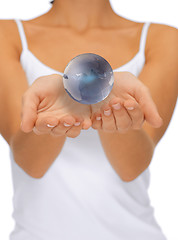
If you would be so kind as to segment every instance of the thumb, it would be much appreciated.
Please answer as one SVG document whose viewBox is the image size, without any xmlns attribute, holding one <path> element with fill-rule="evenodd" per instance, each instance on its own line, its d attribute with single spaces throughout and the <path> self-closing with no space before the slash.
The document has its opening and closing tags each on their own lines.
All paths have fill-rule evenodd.
<svg viewBox="0 0 178 240">
<path fill-rule="evenodd" d="M 40 99 L 36 92 L 29 89 L 28 89 L 26 93 L 23 95 L 22 100 L 21 118 L 21 130 L 27 133 L 32 131 L 34 126 L 37 119 L 37 109 L 40 102 Z"/>
<path fill-rule="evenodd" d="M 157 109 L 156 105 L 153 100 L 150 93 L 149 89 L 145 86 L 143 85 L 138 88 L 135 89 L 135 97 L 138 102 L 140 105 L 144 114 L 145 118 L 146 121 L 151 125 L 156 128 L 157 128 L 161 127 L 163 123 L 163 119 L 160 116 Z"/>
</svg>

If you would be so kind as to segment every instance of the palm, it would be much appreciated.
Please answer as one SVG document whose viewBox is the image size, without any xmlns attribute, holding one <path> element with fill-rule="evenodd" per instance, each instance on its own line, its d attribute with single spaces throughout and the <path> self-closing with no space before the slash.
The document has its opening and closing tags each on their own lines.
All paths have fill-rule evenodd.
<svg viewBox="0 0 178 240">
<path fill-rule="evenodd" d="M 101 110 L 107 107 L 118 101 L 114 99 L 119 99 L 119 102 L 125 107 L 126 102 L 136 102 L 138 103 L 140 108 L 144 115 L 146 121 L 154 127 L 160 127 L 162 123 L 162 119 L 160 117 L 155 104 L 148 89 L 140 80 L 130 73 L 128 72 L 115 72 L 114 75 L 114 84 L 112 89 L 110 93 L 107 98 L 100 102 L 96 104 L 91 105 L 92 117 L 93 117 L 95 113 L 99 113 L 103 111 Z"/>
<path fill-rule="evenodd" d="M 124 101 L 129 99 L 133 99 L 132 94 L 132 93 L 128 91 L 128 80 L 127 82 L 125 81 L 124 83 L 123 79 L 120 81 L 119 82 L 118 73 L 114 73 L 114 84 L 112 89 L 109 95 L 102 101 L 98 103 L 94 104 L 91 105 L 92 115 L 97 112 L 100 112 L 101 108 L 108 105 L 111 99 L 113 99 L 117 97 L 121 99 L 121 101 Z"/>
<path fill-rule="evenodd" d="M 65 116 L 70 116 L 74 117 L 77 121 L 84 121 L 85 126 L 89 124 L 90 120 L 91 113 L 90 106 L 85 104 L 82 104 L 74 100 L 68 95 L 63 86 L 62 78 L 61 77 L 60 82 L 58 78 L 56 83 L 54 79 L 54 81 L 52 85 L 50 90 L 48 86 L 48 92 L 45 97 L 41 102 L 39 106 L 38 105 L 38 110 L 37 114 L 38 118 L 44 118 L 53 117 L 58 119 L 65 118 Z M 59 76 L 56 77 L 59 78 Z"/>
</svg>

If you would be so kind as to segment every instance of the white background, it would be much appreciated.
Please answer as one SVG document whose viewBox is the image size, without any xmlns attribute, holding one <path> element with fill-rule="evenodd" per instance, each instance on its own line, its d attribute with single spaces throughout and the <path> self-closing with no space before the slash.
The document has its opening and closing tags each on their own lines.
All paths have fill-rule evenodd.
<svg viewBox="0 0 178 240">
<path fill-rule="evenodd" d="M 172 119 L 164 136 L 158 144 L 150 166 L 151 174 L 151 182 L 149 192 L 152 204 L 155 210 L 155 216 L 168 240 L 178 240 L 178 233 L 177 229 L 178 225 L 178 196 L 177 192 L 178 178 L 178 156 L 177 152 L 178 142 L 178 106 L 176 106 Z M 136 21 L 150 21 L 156 23 L 162 23 L 178 28 L 177 1 L 175 0 L 151 0 L 147 1 L 139 0 L 112 0 L 111 3 L 114 11 L 124 17 Z M 7 144 L 0 134 L 0 240 L 7 240 L 9 234 L 13 227 L 14 223 L 12 217 L 12 187 L 11 172 L 9 156 L 9 148 Z M 48 0 L 0 0 L 0 19 L 5 19 L 20 18 L 25 20 L 33 18 L 42 14 L 49 10 L 50 5 Z"/>
</svg>

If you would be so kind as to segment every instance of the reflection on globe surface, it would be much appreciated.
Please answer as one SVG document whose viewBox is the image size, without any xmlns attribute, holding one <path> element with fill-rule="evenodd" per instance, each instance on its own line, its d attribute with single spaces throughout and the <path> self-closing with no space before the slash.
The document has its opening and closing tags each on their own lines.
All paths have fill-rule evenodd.
<svg viewBox="0 0 178 240">
<path fill-rule="evenodd" d="M 103 100 L 107 97 L 112 89 L 114 82 L 113 70 L 108 62 L 102 57 L 98 55 L 91 53 L 85 53 L 77 56 L 72 59 L 67 65 L 64 71 L 63 80 L 64 87 L 66 91 L 74 100 L 79 102 L 83 104 L 94 104 Z"/>
</svg>

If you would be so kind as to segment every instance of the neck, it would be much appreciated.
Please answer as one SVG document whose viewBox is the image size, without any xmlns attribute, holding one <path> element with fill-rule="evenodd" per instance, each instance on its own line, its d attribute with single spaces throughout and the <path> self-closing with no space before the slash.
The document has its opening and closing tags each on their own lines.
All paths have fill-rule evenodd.
<svg viewBox="0 0 178 240">
<path fill-rule="evenodd" d="M 76 31 L 81 32 L 83 32 L 91 28 L 109 28 L 113 26 L 118 15 L 114 13 L 110 4 L 110 0 L 55 0 L 52 7 L 48 13 L 49 13 L 52 20 L 54 24 L 72 28 Z"/>
</svg>

